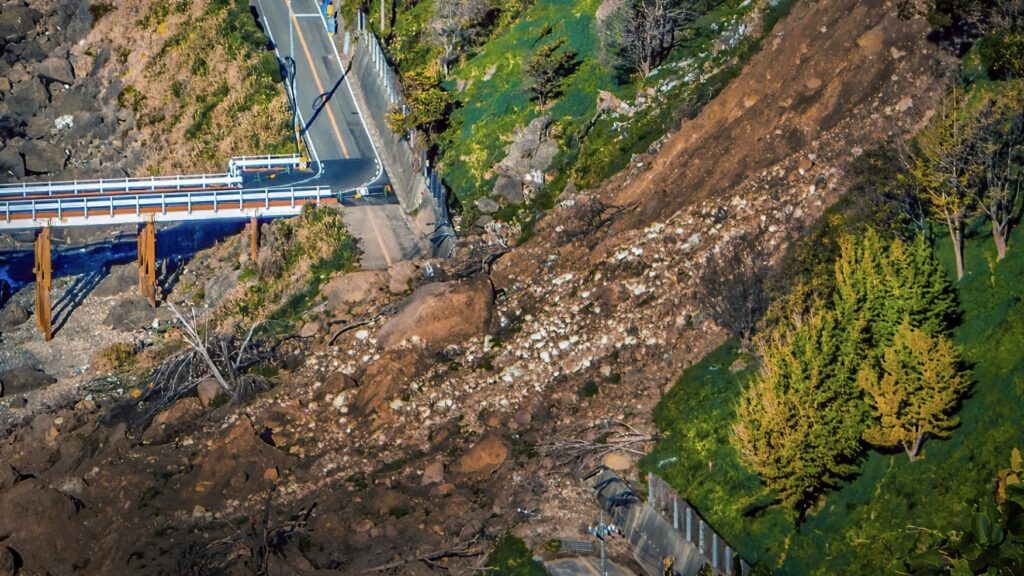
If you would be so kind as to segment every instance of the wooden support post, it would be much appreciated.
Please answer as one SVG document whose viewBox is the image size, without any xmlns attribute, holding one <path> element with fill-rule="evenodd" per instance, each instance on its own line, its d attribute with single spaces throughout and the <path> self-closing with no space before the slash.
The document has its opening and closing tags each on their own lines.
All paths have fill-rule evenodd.
<svg viewBox="0 0 1024 576">
<path fill-rule="evenodd" d="M 259 243 L 259 233 L 260 235 L 259 226 L 259 222 L 257 216 L 252 216 L 250 225 L 251 229 L 250 244 L 250 257 L 254 267 L 257 261 Z"/>
<path fill-rule="evenodd" d="M 50 292 L 52 287 L 51 242 L 50 227 L 44 227 L 35 239 L 34 265 L 36 297 L 36 321 L 46 341 L 50 341 L 52 337 L 52 305 Z"/>
<path fill-rule="evenodd" d="M 156 234 L 154 222 L 152 220 L 146 223 L 138 235 L 138 251 L 139 283 L 140 293 L 150 301 L 151 306 L 156 307 L 159 290 L 157 286 L 156 271 Z"/>
</svg>

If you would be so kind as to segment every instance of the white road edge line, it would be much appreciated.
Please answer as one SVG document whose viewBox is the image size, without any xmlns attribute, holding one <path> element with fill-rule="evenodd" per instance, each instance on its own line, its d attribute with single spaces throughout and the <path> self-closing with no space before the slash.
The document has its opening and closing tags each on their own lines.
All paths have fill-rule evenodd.
<svg viewBox="0 0 1024 576">
<path fill-rule="evenodd" d="M 279 45 L 274 38 L 269 23 L 266 19 L 266 12 L 263 7 L 262 0 L 257 0 L 261 17 L 264 21 L 266 32 L 274 46 L 274 50 L 280 63 L 283 59 L 278 48 Z M 323 167 L 311 137 L 305 139 L 308 146 L 318 167 L 318 171 L 316 175 L 291 185 L 306 183 L 319 178 L 323 172 Z M 296 107 L 295 111 L 303 127 L 307 124 L 303 117 L 301 111 L 297 105 L 297 97 L 293 92 L 292 97 L 292 104 Z M 288 90 L 287 82 L 284 89 Z M 294 55 L 288 55 L 292 57 L 294 61 Z"/>
<path fill-rule="evenodd" d="M 352 89 L 344 63 L 341 58 L 333 38 L 328 33 L 328 40 L 333 50 L 342 73 L 345 84 L 350 94 L 350 97 L 357 112 L 367 140 L 370 144 L 373 151 L 377 168 L 377 174 L 365 185 L 370 185 L 377 181 L 383 174 L 383 165 L 376 147 L 370 134 L 362 111 Z M 327 24 L 326 17 L 318 11 L 317 13 L 321 18 L 326 32 Z"/>
</svg>

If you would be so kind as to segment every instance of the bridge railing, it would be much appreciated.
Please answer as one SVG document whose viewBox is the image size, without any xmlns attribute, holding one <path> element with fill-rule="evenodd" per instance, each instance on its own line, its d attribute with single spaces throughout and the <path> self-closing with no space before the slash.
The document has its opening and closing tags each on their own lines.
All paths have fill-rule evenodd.
<svg viewBox="0 0 1024 576">
<path fill-rule="evenodd" d="M 229 174 L 232 176 L 239 176 L 242 170 L 254 168 L 270 168 L 284 166 L 297 166 L 302 162 L 302 158 L 297 155 L 269 155 L 262 155 L 244 156 L 232 158 L 229 162 Z"/>
<path fill-rule="evenodd" d="M 165 177 L 112 178 L 106 179 L 14 183 L 0 185 L 0 199 L 15 197 L 62 194 L 77 194 L 101 192 L 121 192 L 167 190 L 180 190 L 184 188 L 201 188 L 239 186 L 242 182 L 241 177 L 228 174 L 199 174 Z"/>
<path fill-rule="evenodd" d="M 292 188 L 234 189 L 214 191 L 194 191 L 181 193 L 137 194 L 129 195 L 0 201 L 0 229 L 31 228 L 43 225 L 58 226 L 101 224 L 116 222 L 137 222 L 149 216 L 163 217 L 158 219 L 187 219 L 196 213 L 205 218 L 237 217 L 243 213 L 262 213 L 285 214 L 298 211 L 306 203 L 318 203 L 338 198 L 329 187 Z"/>
</svg>

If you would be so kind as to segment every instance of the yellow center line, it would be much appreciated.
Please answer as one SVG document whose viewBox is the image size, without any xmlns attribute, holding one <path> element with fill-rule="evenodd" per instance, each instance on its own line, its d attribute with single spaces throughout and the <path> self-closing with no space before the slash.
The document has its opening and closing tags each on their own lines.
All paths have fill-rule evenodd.
<svg viewBox="0 0 1024 576">
<path fill-rule="evenodd" d="M 325 90 L 317 73 L 314 60 L 312 58 L 298 22 L 296 15 L 292 11 L 292 19 L 296 34 L 299 40 L 306 58 L 309 63 L 316 84 L 321 95 L 325 94 Z M 348 158 L 349 154 L 342 137 L 332 110 L 327 101 L 323 101 L 323 105 L 327 113 L 335 135 L 342 148 L 344 157 Z"/>
</svg>

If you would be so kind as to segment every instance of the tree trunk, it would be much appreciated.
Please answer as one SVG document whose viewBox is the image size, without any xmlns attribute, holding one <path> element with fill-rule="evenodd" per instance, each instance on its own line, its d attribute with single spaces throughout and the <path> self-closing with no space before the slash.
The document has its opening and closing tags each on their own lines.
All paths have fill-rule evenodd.
<svg viewBox="0 0 1024 576">
<path fill-rule="evenodd" d="M 997 250 L 997 261 L 1001 261 L 1005 257 L 1007 249 L 1007 244 L 1008 219 L 1001 222 L 999 222 L 994 217 L 992 220 L 992 231 L 993 237 Z"/>
<path fill-rule="evenodd" d="M 949 231 L 955 257 L 956 265 L 957 281 L 962 280 L 964 273 L 963 248 L 963 220 L 952 214 L 946 214 L 945 218 Z"/>
<path fill-rule="evenodd" d="M 917 431 L 915 439 L 911 446 L 904 444 L 904 448 L 909 458 L 910 462 L 914 462 L 918 458 L 918 454 L 925 435 L 925 433 L 921 431 Z"/>
</svg>

